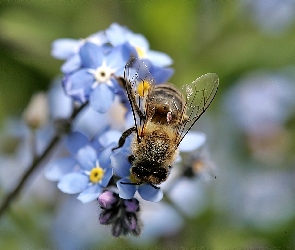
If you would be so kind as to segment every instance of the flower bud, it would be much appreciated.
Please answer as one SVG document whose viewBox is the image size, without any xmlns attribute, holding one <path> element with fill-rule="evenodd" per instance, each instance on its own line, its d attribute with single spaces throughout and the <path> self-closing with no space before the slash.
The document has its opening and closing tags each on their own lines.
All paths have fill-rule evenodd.
<svg viewBox="0 0 295 250">
<path fill-rule="evenodd" d="M 135 213 L 139 211 L 139 203 L 137 199 L 135 198 L 131 198 L 133 199 L 125 200 L 124 199 L 125 210 L 128 212 Z"/>
<path fill-rule="evenodd" d="M 115 205 L 118 203 L 119 199 L 118 194 L 112 192 L 107 190 L 108 191 L 103 192 L 98 198 L 98 201 L 102 209 L 110 209 Z"/>
<path fill-rule="evenodd" d="M 112 235 L 115 237 L 120 237 L 118 236 L 122 235 L 122 232 L 124 235 L 124 227 L 122 222 L 121 219 L 117 219 L 113 225 L 112 226 Z"/>
<path fill-rule="evenodd" d="M 114 218 L 116 214 L 109 210 L 106 210 L 104 211 L 100 214 L 99 219 L 100 224 L 105 225 L 107 225 L 111 223 Z"/>
<path fill-rule="evenodd" d="M 49 112 L 48 107 L 47 96 L 44 92 L 40 92 L 38 93 L 33 95 L 29 104 L 25 110 L 23 114 L 23 117 L 25 122 L 29 127 L 33 129 L 37 129 L 44 125 L 48 120 Z"/>
<path fill-rule="evenodd" d="M 137 218 L 136 214 L 131 213 L 127 213 L 125 216 L 124 221 L 125 219 L 125 225 L 128 226 L 129 231 L 132 231 L 136 229 L 137 225 Z"/>
</svg>

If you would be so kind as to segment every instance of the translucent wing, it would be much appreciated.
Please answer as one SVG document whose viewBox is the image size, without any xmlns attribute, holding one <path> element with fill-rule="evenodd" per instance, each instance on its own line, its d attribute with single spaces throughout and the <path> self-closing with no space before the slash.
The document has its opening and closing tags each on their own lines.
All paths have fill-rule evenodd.
<svg viewBox="0 0 295 250">
<path fill-rule="evenodd" d="M 137 133 L 137 138 L 139 141 L 143 134 L 146 121 L 146 113 L 147 105 L 146 101 L 149 93 L 153 89 L 155 82 L 153 78 L 146 65 L 140 60 L 135 57 L 131 57 L 128 61 L 125 67 L 124 76 L 126 83 L 125 87 L 132 110 Z"/>
<path fill-rule="evenodd" d="M 194 124 L 206 110 L 208 108 L 215 96 L 218 88 L 219 80 L 217 74 L 213 73 L 208 73 L 201 76 L 191 83 L 183 86 L 181 91 L 185 99 L 185 104 L 183 120 L 181 124 L 178 129 L 179 136 L 177 140 L 177 147 L 188 132 Z"/>
</svg>

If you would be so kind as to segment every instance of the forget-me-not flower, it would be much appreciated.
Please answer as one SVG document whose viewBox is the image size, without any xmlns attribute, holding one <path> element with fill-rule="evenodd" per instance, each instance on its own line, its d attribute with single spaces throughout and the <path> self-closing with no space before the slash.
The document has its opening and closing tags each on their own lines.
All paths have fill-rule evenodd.
<svg viewBox="0 0 295 250">
<path fill-rule="evenodd" d="M 87 41 L 80 49 L 79 56 L 80 54 L 82 68 L 72 74 L 66 76 L 64 80 L 64 87 L 67 93 L 75 99 L 83 103 L 89 100 L 93 109 L 101 113 L 105 113 L 111 105 L 114 99 L 116 88 L 119 88 L 116 78 L 118 76 L 123 75 L 124 67 L 132 52 L 132 47 L 127 44 L 123 44 L 107 51 L 103 47 Z"/>
<path fill-rule="evenodd" d="M 45 174 L 46 178 L 52 181 L 58 181 L 58 187 L 62 192 L 72 194 L 80 193 L 78 199 L 84 203 L 91 201 L 97 198 L 102 191 L 103 188 L 107 186 L 113 173 L 111 166 L 110 168 L 111 163 L 110 156 L 112 153 L 112 148 L 114 148 L 121 134 L 120 132 L 105 127 L 101 129 L 97 135 L 90 141 L 82 133 L 74 132 L 65 138 L 65 145 L 70 154 L 70 156 L 59 158 L 51 162 L 48 166 Z"/>
<path fill-rule="evenodd" d="M 61 70 L 64 73 L 70 73 L 75 71 L 80 68 L 81 64 L 81 60 L 79 55 L 79 51 L 81 47 L 82 46 L 87 42 L 91 42 L 99 46 L 101 46 L 107 43 L 108 41 L 106 36 L 104 32 L 100 31 L 91 35 L 85 39 L 75 39 L 63 38 L 55 40 L 52 44 L 51 55 L 57 59 L 66 60 L 64 64 L 62 65 Z"/>
<path fill-rule="evenodd" d="M 86 203 L 95 200 L 102 191 L 103 188 L 107 186 L 112 175 L 112 170 L 109 165 L 105 164 L 108 161 L 97 156 L 97 153 L 93 147 L 87 145 L 79 150 L 77 154 L 77 165 L 78 169 L 65 175 L 61 177 L 58 183 L 58 187 L 62 192 L 70 194 L 75 194 L 80 193 L 78 197 L 77 197 L 81 202 Z"/>
<path fill-rule="evenodd" d="M 164 67 L 171 65 L 173 62 L 171 58 L 166 54 L 162 52 L 150 50 L 148 41 L 143 35 L 134 33 L 127 28 L 116 23 L 113 23 L 105 32 L 108 40 L 113 46 L 117 46 L 123 44 L 127 42 L 136 49 L 137 55 L 140 59 L 147 59 L 151 61 L 155 66 Z"/>
</svg>

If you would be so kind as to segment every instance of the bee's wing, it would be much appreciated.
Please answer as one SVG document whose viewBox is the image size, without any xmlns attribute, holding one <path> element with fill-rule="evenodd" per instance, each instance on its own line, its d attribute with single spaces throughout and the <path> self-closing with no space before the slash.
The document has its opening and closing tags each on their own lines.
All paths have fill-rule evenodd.
<svg viewBox="0 0 295 250">
<path fill-rule="evenodd" d="M 181 124 L 178 129 L 179 136 L 177 140 L 177 147 L 184 137 L 195 123 L 210 105 L 216 94 L 218 88 L 219 80 L 217 74 L 213 73 L 208 73 L 201 76 L 191 83 L 183 86 L 181 90 L 185 100 L 185 104 L 183 120 Z"/>
<path fill-rule="evenodd" d="M 148 95 L 152 90 L 154 86 L 155 82 L 152 76 L 144 62 L 140 60 L 135 57 L 131 57 L 128 61 L 125 67 L 124 76 L 125 82 L 126 80 L 125 86 L 128 97 L 132 110 L 136 128 L 138 141 L 142 137 L 146 121 L 147 99 Z"/>
</svg>

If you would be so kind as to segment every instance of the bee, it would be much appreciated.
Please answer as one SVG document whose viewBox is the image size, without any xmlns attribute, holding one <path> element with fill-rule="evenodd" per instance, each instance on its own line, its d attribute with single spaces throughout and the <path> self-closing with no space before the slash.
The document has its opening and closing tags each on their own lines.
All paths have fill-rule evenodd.
<svg viewBox="0 0 295 250">
<path fill-rule="evenodd" d="M 173 164 L 178 154 L 178 147 L 182 140 L 195 123 L 206 110 L 214 98 L 216 94 L 219 82 L 218 76 L 214 73 L 209 73 L 201 76 L 191 83 L 183 86 L 180 90 L 170 83 L 166 83 L 157 85 L 148 68 L 144 62 L 132 56 L 125 66 L 124 77 L 120 79 L 127 93 L 128 98 L 133 114 L 135 125 L 124 132 L 119 140 L 118 145 L 114 150 L 123 146 L 127 137 L 133 133 L 136 133 L 132 140 L 131 147 L 132 154 L 128 158 L 132 166 L 130 170 L 131 174 L 132 183 L 122 183 L 124 184 L 139 185 L 144 183 L 148 183 L 155 188 L 167 179 Z"/>
</svg>

